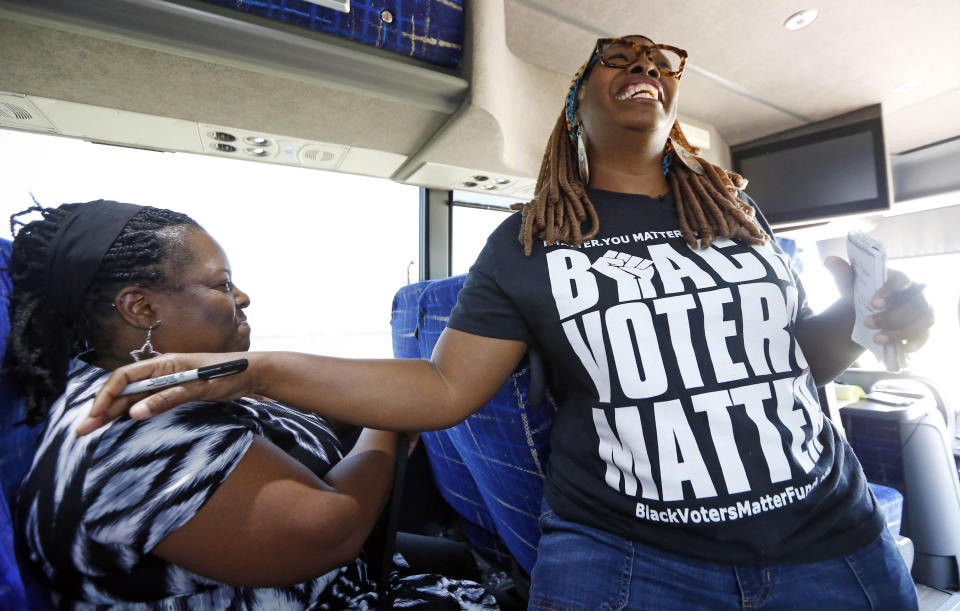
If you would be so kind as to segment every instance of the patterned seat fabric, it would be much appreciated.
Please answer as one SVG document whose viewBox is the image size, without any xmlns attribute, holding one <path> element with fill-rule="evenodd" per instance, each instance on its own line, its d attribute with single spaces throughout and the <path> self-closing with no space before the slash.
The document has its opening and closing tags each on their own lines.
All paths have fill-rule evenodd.
<svg viewBox="0 0 960 611">
<path fill-rule="evenodd" d="M 531 367 L 525 358 L 507 382 L 486 406 L 455 427 L 423 436 L 436 480 L 444 497 L 463 518 L 499 538 L 522 568 L 529 573 L 533 566 L 540 534 L 538 520 L 549 449 L 550 430 L 556 407 L 549 395 L 539 406 L 530 405 L 528 399 L 531 383 Z M 396 356 L 429 358 L 455 304 L 465 275 L 406 287 L 396 295 L 394 311 L 394 348 Z M 410 342 L 410 312 L 414 293 L 419 293 L 417 309 L 416 338 L 419 350 L 415 354 L 411 342 L 398 347 L 398 340 Z"/>
<path fill-rule="evenodd" d="M 408 56 L 446 68 L 455 69 L 459 67 L 463 53 L 464 27 L 464 13 L 462 0 L 393 0 L 386 2 L 379 0 L 351 0 L 349 12 L 343 12 L 305 0 L 202 0 L 209 3 L 241 11 L 269 19 L 354 41 L 358 43 Z"/>
<path fill-rule="evenodd" d="M 494 523 L 471 474 L 451 440 L 447 431 L 428 431 L 421 434 L 421 442 L 425 447 L 435 483 L 442 497 L 463 519 L 461 525 L 465 536 L 478 551 L 496 560 L 503 560 L 504 552 L 496 537 Z M 398 358 L 421 358 L 418 327 L 419 301 L 424 289 L 430 283 L 424 282 L 406 286 L 395 294 L 391 315 L 392 338 L 394 356 Z"/>
<path fill-rule="evenodd" d="M 904 499 L 903 495 L 896 489 L 871 482 L 869 484 L 885 517 L 885 521 L 889 531 L 894 535 L 899 535 L 901 526 L 903 503 Z"/>
<path fill-rule="evenodd" d="M 21 574 L 15 551 L 12 513 L 18 487 L 30 466 L 39 440 L 40 427 L 14 426 L 25 418 L 25 407 L 14 382 L 6 375 L 0 375 L 0 609 L 10 610 L 50 608 L 49 596 L 35 582 L 31 573 Z M 6 270 L 11 244 L 8 240 L 0 240 L 0 357 L 4 353 L 9 330 L 8 309 L 11 286 Z"/>
</svg>

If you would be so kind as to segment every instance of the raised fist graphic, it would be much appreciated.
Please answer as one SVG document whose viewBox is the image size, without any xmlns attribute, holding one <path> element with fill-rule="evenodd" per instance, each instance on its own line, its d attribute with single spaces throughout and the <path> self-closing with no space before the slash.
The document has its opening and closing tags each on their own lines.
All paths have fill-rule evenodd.
<svg viewBox="0 0 960 611">
<path fill-rule="evenodd" d="M 608 250 L 604 255 L 592 264 L 592 268 L 598 272 L 616 281 L 618 285 L 619 298 L 621 302 L 645 298 L 653 298 L 657 296 L 651 280 L 655 276 L 656 270 L 651 260 L 612 250 Z"/>
</svg>

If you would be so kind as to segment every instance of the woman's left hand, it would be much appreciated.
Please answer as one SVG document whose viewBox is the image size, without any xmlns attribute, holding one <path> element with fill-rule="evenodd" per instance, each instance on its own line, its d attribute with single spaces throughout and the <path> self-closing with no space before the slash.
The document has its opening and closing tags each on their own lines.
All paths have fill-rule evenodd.
<svg viewBox="0 0 960 611">
<path fill-rule="evenodd" d="M 869 328 L 878 330 L 873 339 L 880 345 L 895 344 L 902 344 L 907 352 L 916 351 L 926 343 L 934 320 L 933 309 L 926 300 L 923 293 L 924 284 L 912 282 L 906 274 L 897 270 L 889 269 L 886 283 L 872 297 L 871 304 L 878 312 L 866 318 L 865 325 Z M 843 298 L 852 300 L 853 288 L 853 270 L 847 262 L 838 257 L 828 257 L 823 263 L 833 275 Z"/>
</svg>

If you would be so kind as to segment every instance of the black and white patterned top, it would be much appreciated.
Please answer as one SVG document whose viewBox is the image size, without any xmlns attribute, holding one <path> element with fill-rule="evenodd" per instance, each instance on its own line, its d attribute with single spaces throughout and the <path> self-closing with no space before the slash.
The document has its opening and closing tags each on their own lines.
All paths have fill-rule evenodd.
<svg viewBox="0 0 960 611">
<path fill-rule="evenodd" d="M 85 437 L 73 433 L 89 412 L 94 397 L 110 373 L 76 359 L 71 363 L 66 391 L 53 406 L 34 461 L 18 495 L 16 520 L 30 558 L 51 583 L 58 606 L 76 609 L 112 608 L 143 609 L 332 609 L 388 606 L 411 607 L 426 603 L 435 608 L 496 608 L 492 598 L 478 585 L 430 575 L 401 578 L 393 574 L 388 600 L 380 601 L 362 559 L 307 582 L 284 588 L 240 588 L 217 582 L 164 561 L 149 553 L 163 538 L 190 520 L 237 465 L 257 434 L 266 438 L 321 477 L 342 457 L 338 440 L 323 420 L 276 403 L 242 399 L 226 403 L 191 403 L 141 422 L 123 418 Z"/>
</svg>

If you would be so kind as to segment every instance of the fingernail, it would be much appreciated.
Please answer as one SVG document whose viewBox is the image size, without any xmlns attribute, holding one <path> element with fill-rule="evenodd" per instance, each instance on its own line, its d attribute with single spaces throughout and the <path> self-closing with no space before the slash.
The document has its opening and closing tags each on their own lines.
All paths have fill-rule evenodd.
<svg viewBox="0 0 960 611">
<path fill-rule="evenodd" d="M 147 406 L 140 404 L 131 407 L 129 414 L 132 419 L 137 420 L 143 420 L 148 419 L 151 415 L 149 408 Z"/>
<path fill-rule="evenodd" d="M 872 302 L 873 307 L 879 309 L 885 308 L 885 300 L 882 298 L 875 298 Z"/>
<path fill-rule="evenodd" d="M 885 334 L 879 333 L 875 335 L 875 341 L 877 344 L 884 345 L 889 343 L 889 337 Z"/>
<path fill-rule="evenodd" d="M 868 328 L 876 328 L 875 323 L 874 317 L 873 316 L 869 316 L 864 319 L 864 325 Z"/>
</svg>

